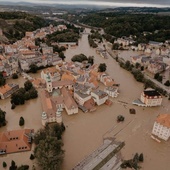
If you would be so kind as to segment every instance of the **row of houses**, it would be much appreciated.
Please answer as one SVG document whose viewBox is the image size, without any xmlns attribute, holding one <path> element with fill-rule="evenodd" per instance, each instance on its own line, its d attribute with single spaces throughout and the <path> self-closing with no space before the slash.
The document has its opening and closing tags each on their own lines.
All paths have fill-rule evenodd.
<svg viewBox="0 0 170 170">
<path fill-rule="evenodd" d="M 129 47 L 133 50 L 138 51 L 143 51 L 145 54 L 149 55 L 147 54 L 152 55 L 150 54 L 155 53 L 157 55 L 167 56 L 170 57 L 170 49 L 169 40 L 165 41 L 165 43 L 162 42 L 150 41 L 146 44 L 147 43 L 140 43 L 136 46 L 132 36 L 128 37 L 124 36 L 120 38 L 119 38 L 114 41 L 114 43 L 118 43 L 120 45 L 124 48 Z"/>
<path fill-rule="evenodd" d="M 53 48 L 48 46 L 45 44 L 41 44 L 41 46 L 40 47 L 35 45 L 35 39 L 38 38 L 42 39 L 43 38 L 48 34 L 52 34 L 56 31 L 61 31 L 68 28 L 64 25 L 59 25 L 55 27 L 51 25 L 50 26 L 35 30 L 36 31 L 30 32 L 26 32 L 25 37 L 20 40 L 19 40 L 13 44 L 5 45 L 7 44 L 1 44 L 0 47 L 0 53 L 1 51 L 0 58 L 0 72 L 4 72 L 4 76 L 8 77 L 15 73 L 17 73 L 21 71 L 28 71 L 31 64 L 35 64 L 39 67 L 45 67 L 55 65 L 61 62 L 61 60 L 58 55 L 58 53 L 53 53 Z M 43 50 L 41 52 L 40 48 L 41 49 Z"/>
<path fill-rule="evenodd" d="M 138 63 L 145 68 L 151 73 L 153 74 L 160 73 L 168 69 L 169 69 L 169 65 L 165 63 L 167 63 L 167 62 L 164 57 L 158 56 L 160 57 L 154 57 L 143 55 L 138 55 L 136 56 L 131 56 L 131 62 L 134 66 L 137 62 Z"/>
</svg>

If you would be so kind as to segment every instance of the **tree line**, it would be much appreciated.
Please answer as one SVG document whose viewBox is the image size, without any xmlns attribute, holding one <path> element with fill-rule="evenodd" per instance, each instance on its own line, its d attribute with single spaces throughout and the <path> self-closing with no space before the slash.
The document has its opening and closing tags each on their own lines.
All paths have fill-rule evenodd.
<svg viewBox="0 0 170 170">
<path fill-rule="evenodd" d="M 129 14 L 111 13 L 113 12 L 108 13 L 102 12 L 104 13 L 91 13 L 86 16 L 82 17 L 79 17 L 79 22 L 92 26 L 102 28 L 105 30 L 105 33 L 113 36 L 118 37 L 134 35 L 136 36 L 135 40 L 139 43 L 143 42 L 143 43 L 147 42 L 151 40 L 156 41 L 163 42 L 168 39 L 170 39 L 170 29 L 169 31 L 170 26 L 170 22 L 166 21 L 170 20 L 170 16 L 164 16 L 149 14 Z M 146 34 L 142 33 L 146 32 Z"/>
</svg>

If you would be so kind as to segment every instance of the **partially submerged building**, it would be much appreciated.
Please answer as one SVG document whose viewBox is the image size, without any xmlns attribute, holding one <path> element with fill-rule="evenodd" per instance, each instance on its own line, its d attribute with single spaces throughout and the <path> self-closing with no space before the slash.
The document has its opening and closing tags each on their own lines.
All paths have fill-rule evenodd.
<svg viewBox="0 0 170 170">
<path fill-rule="evenodd" d="M 3 99 L 4 99 L 10 96 L 19 89 L 19 85 L 17 84 L 5 84 L 5 85 L 0 87 L 0 98 Z"/>
<path fill-rule="evenodd" d="M 34 130 L 32 129 L 23 129 L 19 130 L 16 130 L 8 131 L 0 133 L 0 155 L 2 155 L 12 153 L 27 151 L 31 150 L 32 141 Z"/>
<path fill-rule="evenodd" d="M 147 89 L 145 89 L 141 94 L 141 95 L 140 99 L 138 99 L 132 102 L 132 104 L 136 104 L 135 105 L 148 107 L 149 105 L 149 107 L 156 106 L 160 106 L 162 102 L 163 97 L 162 96 L 160 93 L 153 89 L 149 88 Z"/>
<path fill-rule="evenodd" d="M 170 114 L 161 114 L 159 115 L 158 115 L 155 121 L 152 132 L 153 135 L 157 136 L 157 137 L 166 141 L 169 139 L 170 135 Z"/>
</svg>

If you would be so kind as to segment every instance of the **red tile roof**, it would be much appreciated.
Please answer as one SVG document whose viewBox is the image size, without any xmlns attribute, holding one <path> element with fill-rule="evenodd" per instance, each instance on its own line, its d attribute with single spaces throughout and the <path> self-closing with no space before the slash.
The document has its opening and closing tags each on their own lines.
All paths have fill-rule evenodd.
<svg viewBox="0 0 170 170">
<path fill-rule="evenodd" d="M 0 133 L 0 150 L 5 150 L 7 154 L 10 153 L 26 151 L 31 150 L 31 138 L 30 134 L 33 133 L 33 129 L 25 129 L 21 130 L 16 130 L 4 132 Z"/>
<path fill-rule="evenodd" d="M 156 122 L 164 126 L 165 127 L 170 128 L 170 114 L 162 114 L 158 115 L 158 116 L 156 120 Z"/>
</svg>

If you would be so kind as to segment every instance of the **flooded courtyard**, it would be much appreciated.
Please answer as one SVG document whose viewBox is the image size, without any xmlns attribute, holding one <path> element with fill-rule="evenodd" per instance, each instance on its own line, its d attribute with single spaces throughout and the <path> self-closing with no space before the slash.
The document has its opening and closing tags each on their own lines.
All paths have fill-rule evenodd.
<svg viewBox="0 0 170 170">
<path fill-rule="evenodd" d="M 170 113 L 170 106 L 167 98 L 163 98 L 163 103 L 161 107 L 145 108 L 138 107 L 131 104 L 134 99 L 139 98 L 140 94 L 143 90 L 143 84 L 136 81 L 130 73 L 120 67 L 116 61 L 111 58 L 110 55 L 108 59 L 104 59 L 98 55 L 94 49 L 89 47 L 87 38 L 88 34 L 83 34 L 79 42 L 79 46 L 75 48 L 69 48 L 65 53 L 66 61 L 70 61 L 73 55 L 82 53 L 87 56 L 94 56 L 94 63 L 106 63 L 108 74 L 120 85 L 119 90 L 120 95 L 116 98 L 110 100 L 114 101 L 112 106 L 105 106 L 107 105 L 98 106 L 96 111 L 89 113 L 84 113 L 80 111 L 77 115 L 68 116 L 65 111 L 62 113 L 64 123 L 66 127 L 66 131 L 64 133 L 63 138 L 65 154 L 65 158 L 63 163 L 62 170 L 70 170 L 80 161 L 92 152 L 92 151 L 97 149 L 103 142 L 103 137 L 115 137 L 119 141 L 125 141 L 125 146 L 121 151 L 123 159 L 131 159 L 136 152 L 144 154 L 144 163 L 141 164 L 143 170 L 166 170 L 170 169 L 170 163 L 169 159 L 170 155 L 170 141 L 158 143 L 152 139 L 150 137 L 152 129 L 156 116 L 160 113 Z M 19 119 L 22 115 L 25 120 L 25 124 L 23 128 L 34 128 L 35 131 L 42 127 L 41 122 L 41 115 L 42 111 L 40 98 L 28 101 L 23 105 L 18 106 L 13 110 L 11 110 L 10 98 L 4 100 L 0 100 L 0 108 L 6 112 L 6 119 L 8 122 L 6 126 L 1 128 L 0 132 L 7 130 L 20 129 L 19 123 Z M 29 152 L 25 152 L 4 156 L 0 158 L 0 165 L 5 160 L 9 166 L 12 159 L 19 165 L 24 164 L 28 164 L 32 167 L 32 162 L 29 158 L 32 151 Z M 19 83 L 22 87 L 26 79 L 20 78 L 16 80 L 8 80 L 8 82 Z M 125 121 L 122 123 L 117 123 L 116 118 L 120 113 L 125 117 Z M 134 115 L 129 113 L 130 108 L 136 108 L 136 114 Z M 33 76 L 40 77 L 40 72 Z M 88 32 L 89 28 L 85 31 Z"/>
</svg>

